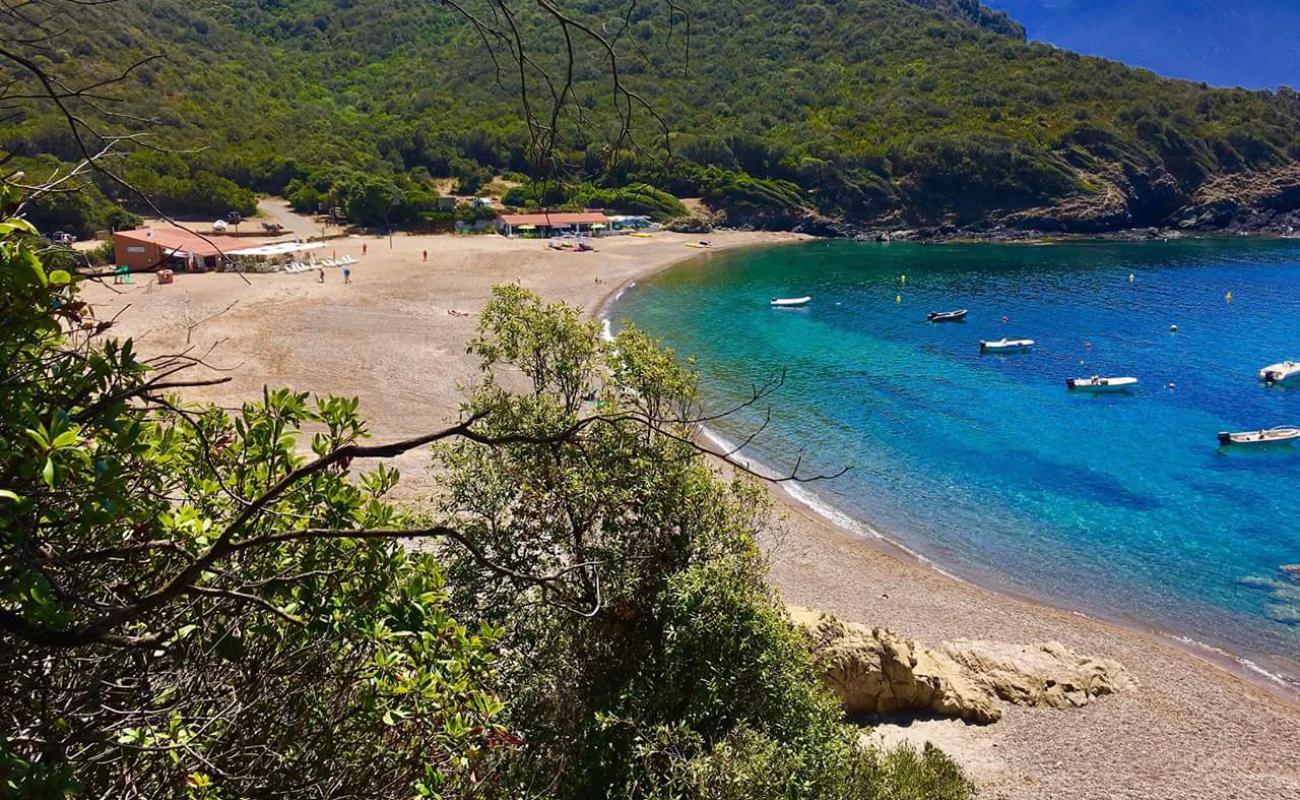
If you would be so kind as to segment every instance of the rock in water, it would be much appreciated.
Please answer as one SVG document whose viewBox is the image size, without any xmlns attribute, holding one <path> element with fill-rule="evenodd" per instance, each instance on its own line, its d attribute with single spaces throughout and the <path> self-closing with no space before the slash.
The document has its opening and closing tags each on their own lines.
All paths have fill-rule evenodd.
<svg viewBox="0 0 1300 800">
<path fill-rule="evenodd" d="M 1080 656 L 1058 642 L 1019 645 L 988 641 L 959 640 L 940 644 L 944 653 L 967 670 L 973 682 L 1011 703 L 1026 706 L 1045 705 L 1056 708 L 1081 707 L 1087 705 L 1092 698 L 1130 689 L 1136 684 L 1123 666 L 1111 659 L 1096 659 Z"/>
<path fill-rule="evenodd" d="M 1300 580 L 1300 564 L 1289 564 L 1280 566 L 1280 570 L 1289 577 L 1295 579 Z"/>
<path fill-rule="evenodd" d="M 827 614 L 791 608 L 792 616 L 813 636 L 815 653 L 826 684 L 840 699 L 848 713 L 890 713 L 902 710 L 925 710 L 982 724 L 996 722 L 1002 715 L 992 691 L 971 681 L 962 667 L 948 656 L 882 628 L 869 629 L 864 626 L 843 622 Z"/>
</svg>

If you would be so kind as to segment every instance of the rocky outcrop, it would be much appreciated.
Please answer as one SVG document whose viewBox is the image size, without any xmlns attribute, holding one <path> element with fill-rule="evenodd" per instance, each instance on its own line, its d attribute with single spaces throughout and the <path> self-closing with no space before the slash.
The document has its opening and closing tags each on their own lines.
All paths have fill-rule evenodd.
<svg viewBox="0 0 1300 800">
<path fill-rule="evenodd" d="M 1196 191 L 1189 201 L 1176 215 L 1176 224 L 1181 228 L 1195 230 L 1212 230 L 1244 225 L 1260 224 L 1290 213 L 1300 207 L 1300 164 L 1293 163 L 1277 170 L 1231 173 L 1210 176 Z"/>
<path fill-rule="evenodd" d="M 980 724 L 994 723 L 1003 715 L 998 699 L 1018 705 L 1068 708 L 1086 706 L 1093 698 L 1133 688 L 1134 684 L 1126 670 L 1114 660 L 1083 657 L 1057 642 L 1022 645 L 985 641 L 945 642 L 936 650 L 883 628 L 870 629 L 817 611 L 791 607 L 791 617 L 809 633 L 824 683 L 839 697 L 847 713 L 884 714 L 907 710 L 931 712 Z"/>
<path fill-rule="evenodd" d="M 698 234 L 711 232 L 714 228 L 714 220 L 702 214 L 692 214 L 684 217 L 679 217 L 668 222 L 664 225 L 665 229 L 674 232 Z"/>
<path fill-rule="evenodd" d="M 1001 699 L 1017 705 L 1061 708 L 1086 706 L 1093 698 L 1131 689 L 1135 684 L 1124 667 L 1114 660 L 1083 657 L 1058 642 L 1023 645 L 989 641 L 959 640 L 940 644 L 941 651 L 965 668 L 972 682 L 988 690 Z"/>
<path fill-rule="evenodd" d="M 882 628 L 872 629 L 838 620 L 832 616 L 804 610 L 792 610 L 796 620 L 805 626 L 813 636 L 815 652 L 825 683 L 841 700 L 847 713 L 885 714 L 903 710 L 925 710 L 982 724 L 994 722 L 1001 718 L 1001 711 L 990 692 L 972 683 L 962 667 L 947 656 Z"/>
</svg>

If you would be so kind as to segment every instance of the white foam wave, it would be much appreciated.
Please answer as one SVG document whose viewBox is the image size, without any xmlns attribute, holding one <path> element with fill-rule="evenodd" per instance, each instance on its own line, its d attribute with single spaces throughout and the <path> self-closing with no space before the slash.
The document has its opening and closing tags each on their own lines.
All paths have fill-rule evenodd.
<svg viewBox="0 0 1300 800">
<path fill-rule="evenodd" d="M 780 486 L 797 501 L 834 525 L 853 534 L 882 541 L 902 551 L 928 567 L 954 580 L 970 583 L 964 579 L 944 569 L 928 558 L 893 538 L 887 536 L 875 527 L 844 512 L 832 505 L 805 484 L 787 482 Z M 1213 657 L 1234 663 L 1247 672 L 1255 674 L 1291 693 L 1300 693 L 1300 683 L 1284 673 L 1276 673 L 1264 668 L 1255 661 L 1199 640 L 1157 629 L 1158 634 L 1178 643 L 1189 650 L 1206 652 Z M 759 474 L 774 478 L 781 476 L 767 465 L 736 452 L 728 459 Z M 737 445 L 716 432 L 704 426 L 700 426 L 700 433 L 721 453 L 732 453 Z M 1076 610 L 1069 610 L 1072 614 L 1085 619 L 1093 619 L 1092 615 Z"/>
<path fill-rule="evenodd" d="M 780 487 L 798 502 L 832 524 L 853 534 L 887 543 L 946 577 L 965 583 L 963 579 L 942 568 L 930 559 L 899 541 L 886 535 L 873 526 L 838 509 L 806 484 L 785 481 Z M 729 459 L 761 475 L 776 478 L 781 476 L 767 465 L 737 453 Z M 731 453 L 738 446 L 708 427 L 700 426 L 701 434 L 723 453 Z"/>
<path fill-rule="evenodd" d="M 1300 685 L 1285 675 L 1267 670 L 1252 660 L 1235 654 L 1223 649 L 1189 637 L 1165 632 L 1165 636 L 1193 650 L 1202 650 L 1212 654 L 1217 657 L 1229 660 L 1239 665 L 1246 670 L 1261 676 L 1268 680 L 1293 692 L 1300 691 Z"/>
</svg>

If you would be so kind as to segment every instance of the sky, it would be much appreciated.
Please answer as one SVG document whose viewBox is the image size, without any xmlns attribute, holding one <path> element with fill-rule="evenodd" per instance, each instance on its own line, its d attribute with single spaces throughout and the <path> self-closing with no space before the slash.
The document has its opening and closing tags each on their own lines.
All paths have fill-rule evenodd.
<svg viewBox="0 0 1300 800">
<path fill-rule="evenodd" d="M 1271 89 L 1283 84 L 1300 89 L 1300 0 L 982 0 L 986 6 L 1005 11 L 1026 27 L 1029 38 L 1081 53 L 1115 59 L 1168 76 L 1206 82 L 1213 85 Z"/>
</svg>

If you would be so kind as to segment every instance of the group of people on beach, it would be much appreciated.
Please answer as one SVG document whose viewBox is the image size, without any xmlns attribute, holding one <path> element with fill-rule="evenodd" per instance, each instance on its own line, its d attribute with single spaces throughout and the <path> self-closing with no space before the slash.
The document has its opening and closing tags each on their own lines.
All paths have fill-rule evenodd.
<svg viewBox="0 0 1300 800">
<path fill-rule="evenodd" d="M 351 273 L 350 267 L 345 266 L 342 268 L 343 282 L 346 285 L 351 283 L 350 277 Z M 325 283 L 325 273 L 323 268 L 318 267 L 318 283 L 323 284 Z"/>
</svg>

